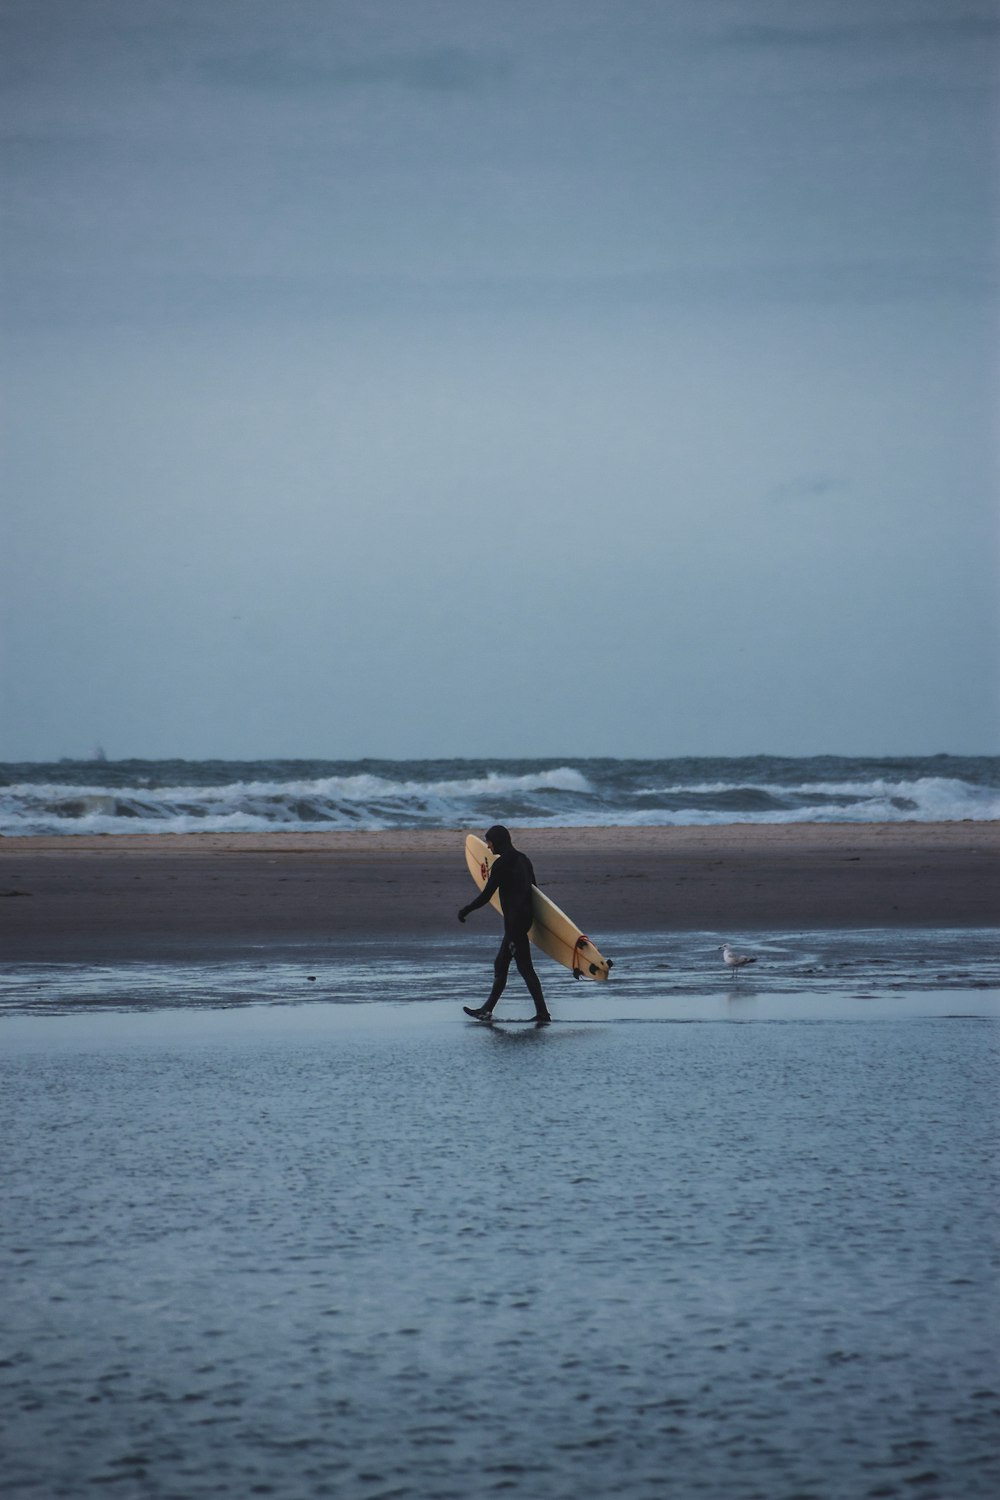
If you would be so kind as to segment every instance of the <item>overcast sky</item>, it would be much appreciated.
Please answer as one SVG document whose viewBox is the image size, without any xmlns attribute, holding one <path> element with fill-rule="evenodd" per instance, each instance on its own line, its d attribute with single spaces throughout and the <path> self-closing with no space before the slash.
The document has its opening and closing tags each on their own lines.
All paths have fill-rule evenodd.
<svg viewBox="0 0 1000 1500">
<path fill-rule="evenodd" d="M 996 163 L 998 8 L 991 0 L 19 0 L 2 0 L 4 508 L 0 757 L 163 757 L 995 752 L 1000 749 Z"/>
</svg>

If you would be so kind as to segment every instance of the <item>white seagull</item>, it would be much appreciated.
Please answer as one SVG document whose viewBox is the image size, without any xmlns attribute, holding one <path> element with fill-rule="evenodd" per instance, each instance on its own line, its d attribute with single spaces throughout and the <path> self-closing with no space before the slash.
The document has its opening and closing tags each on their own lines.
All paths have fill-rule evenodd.
<svg viewBox="0 0 1000 1500">
<path fill-rule="evenodd" d="M 756 962 L 756 957 L 736 953 L 727 942 L 720 946 L 726 966 L 734 971 L 734 978 L 738 976 L 740 968 Z"/>
</svg>

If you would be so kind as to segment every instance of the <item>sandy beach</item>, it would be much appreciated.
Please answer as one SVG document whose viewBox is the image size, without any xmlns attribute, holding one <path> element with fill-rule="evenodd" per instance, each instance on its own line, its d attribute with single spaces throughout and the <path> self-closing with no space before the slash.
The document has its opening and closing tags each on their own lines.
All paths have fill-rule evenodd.
<svg viewBox="0 0 1000 1500">
<path fill-rule="evenodd" d="M 237 953 L 262 944 L 292 944 L 321 953 L 338 940 L 450 933 L 471 889 L 462 852 L 464 829 L 414 831 L 9 838 L 0 841 L 0 941 L 7 961 L 105 962 L 125 958 L 161 959 Z M 735 825 L 706 827 L 518 828 L 517 843 L 531 855 L 544 890 L 596 939 L 608 932 L 691 931 L 742 932 L 825 928 L 992 926 L 1000 915 L 1000 837 L 995 822 L 944 823 Z"/>
<path fill-rule="evenodd" d="M 551 961 L 543 972 L 554 1024 L 535 1028 L 523 986 L 512 983 L 489 1028 L 466 1019 L 461 1005 L 483 997 L 498 917 L 486 911 L 461 928 L 454 913 L 472 894 L 459 832 L 0 839 L 0 1112 L 7 1206 L 0 1241 L 8 1282 L 0 1426 L 9 1494 L 76 1500 L 84 1488 L 113 1486 L 116 1494 L 403 1500 L 500 1492 L 521 1500 L 896 1496 L 990 1500 L 998 1488 L 995 1324 L 997 996 L 995 824 L 517 830 L 545 886 L 615 957 L 611 985 L 579 984 Z M 736 980 L 723 969 L 712 932 L 752 941 L 758 964 Z"/>
</svg>

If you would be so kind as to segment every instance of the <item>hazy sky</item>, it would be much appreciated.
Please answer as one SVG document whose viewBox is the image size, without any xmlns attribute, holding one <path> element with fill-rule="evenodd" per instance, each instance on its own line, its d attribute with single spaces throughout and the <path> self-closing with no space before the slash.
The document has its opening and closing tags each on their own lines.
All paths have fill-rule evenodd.
<svg viewBox="0 0 1000 1500">
<path fill-rule="evenodd" d="M 998 6 L 989 0 L 2 0 L 4 508 L 0 757 L 121 756 L 339 756 L 981 752 L 1000 750 L 996 161 Z"/>
</svg>

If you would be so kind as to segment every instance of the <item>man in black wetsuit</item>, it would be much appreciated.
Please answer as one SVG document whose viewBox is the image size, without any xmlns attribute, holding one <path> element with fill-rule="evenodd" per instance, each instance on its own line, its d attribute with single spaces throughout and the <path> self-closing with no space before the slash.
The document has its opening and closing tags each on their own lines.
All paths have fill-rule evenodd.
<svg viewBox="0 0 1000 1500">
<path fill-rule="evenodd" d="M 501 825 L 494 825 L 485 834 L 485 842 L 496 856 L 485 887 L 477 898 L 459 911 L 458 916 L 463 924 L 470 913 L 487 904 L 498 891 L 504 919 L 504 936 L 494 963 L 494 983 L 487 1001 L 478 1009 L 464 1007 L 466 1013 L 479 1020 L 490 1020 L 496 1005 L 505 988 L 512 957 L 534 1000 L 536 1022 L 548 1022 L 550 1018 L 539 981 L 531 960 L 528 933 L 533 921 L 532 887 L 535 883 L 533 867 L 528 857 L 514 848 L 509 830 Z"/>
</svg>

